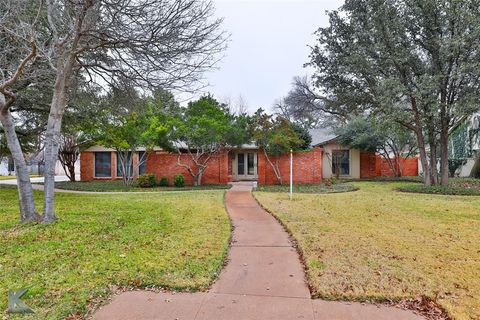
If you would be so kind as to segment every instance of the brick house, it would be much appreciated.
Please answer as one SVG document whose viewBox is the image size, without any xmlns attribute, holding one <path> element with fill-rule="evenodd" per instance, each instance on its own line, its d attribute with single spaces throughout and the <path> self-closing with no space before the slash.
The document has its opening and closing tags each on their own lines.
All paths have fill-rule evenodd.
<svg viewBox="0 0 480 320">
<path fill-rule="evenodd" d="M 338 145 L 335 140 L 336 137 L 325 130 L 315 129 L 310 132 L 312 136 L 312 148 L 308 151 L 293 152 L 293 177 L 294 183 L 320 183 L 323 178 L 330 178 L 339 166 L 340 177 L 352 179 L 368 178 L 385 175 L 392 175 L 386 162 L 373 152 L 367 152 Z M 202 179 L 203 184 L 224 184 L 235 181 L 248 180 L 256 181 L 260 184 L 273 184 L 278 183 L 273 170 L 266 159 L 264 153 L 254 145 L 245 145 L 240 148 L 224 151 L 215 157 L 211 159 Z M 94 146 L 82 152 L 80 157 L 81 181 L 120 179 L 121 174 L 117 167 L 117 156 L 114 150 L 98 146 Z M 140 150 L 133 154 L 133 171 L 135 176 L 145 173 L 154 173 L 158 178 L 167 177 L 172 182 L 173 176 L 180 173 L 185 176 L 186 184 L 194 184 L 187 170 L 177 164 L 177 154 L 169 153 L 158 148 L 149 152 L 145 162 L 139 166 L 138 162 L 144 150 Z M 285 154 L 272 161 L 278 161 L 281 174 L 285 182 L 289 178 L 290 154 Z M 416 158 L 402 159 L 404 175 L 418 175 L 418 162 Z M 181 161 L 186 163 L 189 159 L 187 154 L 181 154 Z"/>
</svg>

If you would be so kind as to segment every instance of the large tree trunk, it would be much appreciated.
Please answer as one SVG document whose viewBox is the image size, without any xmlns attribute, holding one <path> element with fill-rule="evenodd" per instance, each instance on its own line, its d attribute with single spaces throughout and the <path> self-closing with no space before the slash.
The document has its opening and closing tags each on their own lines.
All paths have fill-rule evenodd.
<svg viewBox="0 0 480 320">
<path fill-rule="evenodd" d="M 437 159 L 437 142 L 433 126 L 428 129 L 428 133 L 430 150 L 430 173 L 431 181 L 432 185 L 436 185 L 438 184 L 438 180 Z"/>
<path fill-rule="evenodd" d="M 45 156 L 44 189 L 44 204 L 42 220 L 43 223 L 50 223 L 56 220 L 54 207 L 55 168 L 58 157 L 58 151 L 60 143 L 62 121 L 67 101 L 67 96 L 75 62 L 75 55 L 71 50 L 58 60 L 57 67 L 56 78 L 50 111 L 48 119 L 45 140 Z"/>
<path fill-rule="evenodd" d="M 10 151 L 15 165 L 17 184 L 17 188 L 19 197 L 20 219 L 22 223 L 33 221 L 39 221 L 40 217 L 35 207 L 33 191 L 26 162 L 16 133 L 14 123 L 9 110 L 7 109 L 0 112 L 0 120 L 2 124 Z M 0 93 L 0 106 L 5 105 L 5 97 Z"/>
<path fill-rule="evenodd" d="M 419 111 L 415 97 L 411 97 L 411 103 L 412 109 L 414 113 L 414 132 L 416 136 L 420 157 L 422 167 L 423 175 L 424 175 L 423 180 L 424 184 L 428 186 L 431 185 L 431 181 L 428 162 L 426 150 L 425 145 L 425 141 L 422 124 Z"/>
<path fill-rule="evenodd" d="M 441 159 L 440 161 L 440 165 L 441 185 L 448 185 L 449 181 L 449 177 L 448 154 L 448 120 L 446 116 L 444 116 L 441 122 L 440 145 L 440 155 Z"/>
<path fill-rule="evenodd" d="M 42 221 L 44 223 L 50 223 L 56 220 L 54 208 L 55 167 L 58 156 L 58 152 L 61 136 L 61 127 L 67 99 L 67 94 L 73 66 L 74 62 L 74 57 L 70 56 L 68 60 L 59 62 L 53 96 L 49 115 L 47 125 L 45 140 L 45 156 L 44 189 L 44 203 Z"/>
<path fill-rule="evenodd" d="M 432 184 L 431 183 L 429 168 L 425 146 L 425 143 L 423 139 L 423 134 L 417 134 L 417 140 L 421 163 L 423 175 L 423 180 L 424 184 L 428 186 Z"/>
</svg>

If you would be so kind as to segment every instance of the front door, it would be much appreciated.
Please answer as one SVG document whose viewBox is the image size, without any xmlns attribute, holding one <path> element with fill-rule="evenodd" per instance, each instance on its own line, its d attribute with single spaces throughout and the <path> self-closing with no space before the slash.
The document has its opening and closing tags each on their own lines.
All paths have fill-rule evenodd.
<svg viewBox="0 0 480 320">
<path fill-rule="evenodd" d="M 255 152 L 243 151 L 245 152 L 238 152 L 236 158 L 236 172 L 237 180 L 253 180 L 257 179 L 257 153 Z"/>
</svg>

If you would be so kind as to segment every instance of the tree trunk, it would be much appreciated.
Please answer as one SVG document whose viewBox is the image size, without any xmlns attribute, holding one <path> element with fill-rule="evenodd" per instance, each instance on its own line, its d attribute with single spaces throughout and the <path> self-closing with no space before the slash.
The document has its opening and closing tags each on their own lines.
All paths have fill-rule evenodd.
<svg viewBox="0 0 480 320">
<path fill-rule="evenodd" d="M 263 149 L 264 153 L 264 155 L 267 161 L 271 166 L 273 170 L 279 184 L 282 185 L 283 183 L 280 170 L 279 171 L 278 164 L 278 159 L 275 166 L 269 157 L 268 154 L 265 149 Z"/>
<path fill-rule="evenodd" d="M 17 184 L 17 188 L 19 197 L 20 217 L 20 221 L 23 223 L 33 221 L 40 221 L 40 217 L 35 207 L 33 191 L 26 162 L 16 133 L 14 123 L 9 110 L 1 110 L 0 119 L 4 130 L 8 146 L 15 165 Z M 5 97 L 0 93 L 0 105 L 5 105 Z"/>
<path fill-rule="evenodd" d="M 58 161 L 59 160 L 66 175 L 71 182 L 75 182 L 76 181 L 75 172 L 75 165 L 77 157 L 76 155 L 68 153 L 69 154 L 63 154 L 60 152 Z"/>
<path fill-rule="evenodd" d="M 428 162 L 427 155 L 425 147 L 425 142 L 422 124 L 419 111 L 415 97 L 411 96 L 411 103 L 412 109 L 414 113 L 414 132 L 416 136 L 419 151 L 423 174 L 424 175 L 423 180 L 424 184 L 428 186 L 431 185 L 431 181 Z"/>
<path fill-rule="evenodd" d="M 50 111 L 47 124 L 47 128 L 45 138 L 45 151 L 44 194 L 44 204 L 42 220 L 43 223 L 50 223 L 56 220 L 54 209 L 54 195 L 55 173 L 55 167 L 58 156 L 58 151 L 60 143 L 62 121 L 67 101 L 67 96 L 75 62 L 75 54 L 71 51 L 59 58 L 57 66 L 56 78 Z"/>
<path fill-rule="evenodd" d="M 421 164 L 424 177 L 423 178 L 424 184 L 428 186 L 431 185 L 430 173 L 429 168 L 427 156 L 424 139 L 423 132 L 417 128 L 415 132 L 417 139 L 418 148 L 420 156 Z"/>
<path fill-rule="evenodd" d="M 449 182 L 449 177 L 448 154 L 448 120 L 445 115 L 441 122 L 440 145 L 440 155 L 441 159 L 440 166 L 441 184 L 446 186 Z"/>
<path fill-rule="evenodd" d="M 277 160 L 275 164 L 274 171 L 276 175 L 278 181 L 280 185 L 283 185 L 283 181 L 279 167 L 278 160 Z"/>
<path fill-rule="evenodd" d="M 76 181 L 75 170 L 75 162 L 68 164 L 68 170 L 69 172 L 68 177 L 71 182 L 75 182 Z"/>
<path fill-rule="evenodd" d="M 62 121 L 66 104 L 67 86 L 67 81 L 69 81 L 70 75 L 69 73 L 67 77 L 67 70 L 57 72 L 57 77 L 54 89 L 54 92 L 47 124 L 47 128 L 45 138 L 45 160 L 44 183 L 44 203 L 42 221 L 44 223 L 50 223 L 56 220 L 54 208 L 54 196 L 55 174 L 55 168 L 61 136 L 60 135 Z"/>
<path fill-rule="evenodd" d="M 203 173 L 204 169 L 199 169 L 196 179 L 195 185 L 197 186 L 201 186 L 202 185 L 202 181 Z"/>
<path fill-rule="evenodd" d="M 383 151 L 384 153 L 382 156 L 387 162 L 393 175 L 394 176 L 398 176 L 395 167 L 394 163 L 391 158 L 387 149 L 385 148 L 387 147 L 383 147 Z M 336 166 L 336 170 L 338 168 L 337 164 Z"/>
<path fill-rule="evenodd" d="M 430 173 L 431 181 L 432 185 L 437 185 L 438 183 L 437 159 L 437 147 L 436 143 L 435 134 L 433 127 L 430 127 L 428 132 L 430 151 Z"/>
</svg>

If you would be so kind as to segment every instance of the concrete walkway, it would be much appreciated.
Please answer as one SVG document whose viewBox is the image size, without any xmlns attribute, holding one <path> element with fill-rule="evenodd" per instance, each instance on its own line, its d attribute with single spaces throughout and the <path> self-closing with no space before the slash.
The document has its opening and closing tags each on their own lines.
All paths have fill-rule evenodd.
<svg viewBox="0 0 480 320">
<path fill-rule="evenodd" d="M 397 320 L 424 319 L 410 312 L 394 308 L 356 303 L 329 302 L 321 300 L 311 300 L 309 291 L 305 281 L 304 271 L 296 250 L 292 245 L 287 234 L 276 220 L 259 206 L 251 195 L 251 184 L 241 183 L 236 185 L 226 193 L 226 207 L 234 225 L 234 229 L 228 264 L 222 271 L 218 280 L 208 293 L 157 293 L 146 291 L 138 291 L 126 292 L 114 297 L 111 303 L 96 311 L 93 318 L 98 320 L 147 319 L 163 320 L 184 319 L 212 320 L 217 319 L 240 320 L 274 320 L 305 319 L 309 320 L 332 319 L 382 319 Z"/>
</svg>

